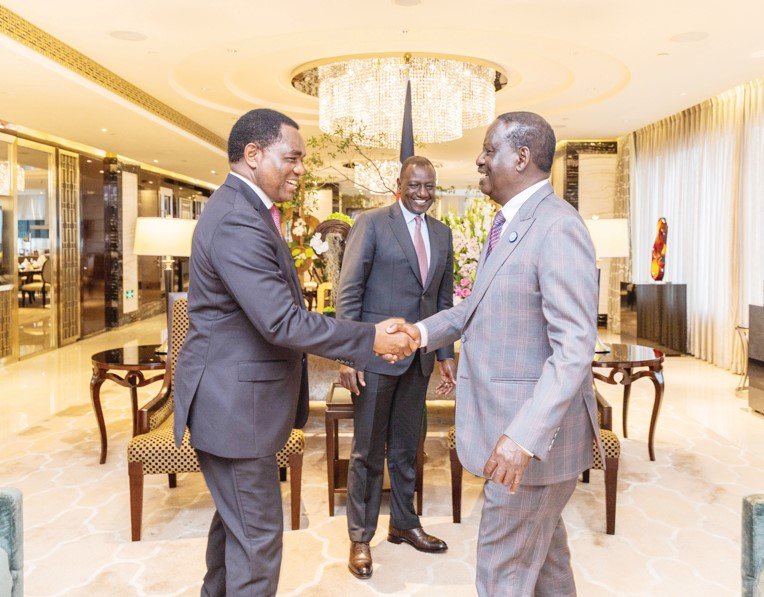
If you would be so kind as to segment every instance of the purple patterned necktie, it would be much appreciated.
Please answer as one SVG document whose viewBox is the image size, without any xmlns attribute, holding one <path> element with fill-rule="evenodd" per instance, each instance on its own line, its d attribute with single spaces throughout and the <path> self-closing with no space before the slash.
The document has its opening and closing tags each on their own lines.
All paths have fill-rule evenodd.
<svg viewBox="0 0 764 597">
<path fill-rule="evenodd" d="M 280 213 L 278 209 L 275 204 L 271 206 L 269 211 L 274 222 L 276 228 L 279 234 L 283 239 L 283 235 L 281 229 L 281 220 Z"/>
<path fill-rule="evenodd" d="M 488 257 L 499 240 L 501 236 L 503 224 L 506 222 L 505 217 L 500 209 L 496 214 L 490 231 L 488 248 L 486 257 Z"/>
<path fill-rule="evenodd" d="M 415 216 L 415 227 L 414 244 L 420 270 L 421 277 L 423 286 L 427 280 L 428 268 L 426 249 L 421 230 L 422 218 L 421 214 L 420 215 Z"/>
</svg>

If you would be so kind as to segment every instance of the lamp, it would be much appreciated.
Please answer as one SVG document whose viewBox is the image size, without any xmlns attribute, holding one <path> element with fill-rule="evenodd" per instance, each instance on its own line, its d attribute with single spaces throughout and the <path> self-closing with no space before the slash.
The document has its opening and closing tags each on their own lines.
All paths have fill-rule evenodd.
<svg viewBox="0 0 764 597">
<path fill-rule="evenodd" d="M 601 259 L 608 258 L 629 257 L 629 239 L 628 220 L 624 218 L 603 219 L 595 217 L 585 221 L 594 245 L 598 264 Z M 610 353 L 610 347 L 600 340 L 598 333 L 595 353 Z M 598 266 L 598 305 L 599 303 L 599 285 L 600 270 Z"/>
<path fill-rule="evenodd" d="M 169 322 L 169 294 L 173 284 L 174 257 L 189 257 L 191 253 L 191 243 L 196 220 L 167 217 L 137 217 L 136 222 L 134 249 L 134 254 L 144 256 L 158 256 L 162 257 L 165 292 L 166 311 Z M 167 354 L 167 341 L 155 352 Z"/>
<path fill-rule="evenodd" d="M 371 146 L 398 149 L 400 145 L 407 81 L 411 81 L 414 137 L 422 143 L 444 142 L 460 138 L 465 130 L 488 124 L 493 119 L 495 110 L 495 93 L 507 84 L 507 78 L 498 65 L 483 60 L 458 56 L 414 53 L 388 53 L 373 55 L 356 55 L 331 58 L 302 65 L 293 72 L 292 84 L 296 89 L 319 98 L 319 126 L 322 131 L 331 133 L 340 128 L 363 135 Z"/>
</svg>

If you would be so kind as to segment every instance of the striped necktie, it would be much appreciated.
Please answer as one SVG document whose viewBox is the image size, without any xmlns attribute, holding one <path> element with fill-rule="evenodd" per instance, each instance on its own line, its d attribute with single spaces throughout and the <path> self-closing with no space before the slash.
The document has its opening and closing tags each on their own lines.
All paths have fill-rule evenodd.
<svg viewBox="0 0 764 597">
<path fill-rule="evenodd" d="M 503 224 L 506 222 L 505 217 L 500 209 L 496 214 L 489 235 L 489 242 L 486 256 L 490 255 L 493 249 L 498 242 L 501 236 Z"/>
</svg>

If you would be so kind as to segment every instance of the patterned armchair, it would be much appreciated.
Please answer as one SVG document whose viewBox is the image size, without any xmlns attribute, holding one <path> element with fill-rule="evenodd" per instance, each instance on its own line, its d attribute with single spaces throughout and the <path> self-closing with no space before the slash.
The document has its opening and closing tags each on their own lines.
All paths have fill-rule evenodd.
<svg viewBox="0 0 764 597">
<path fill-rule="evenodd" d="M 606 533 L 613 535 L 615 530 L 617 480 L 620 450 L 620 443 L 618 438 L 612 431 L 612 406 L 594 389 L 598 404 L 598 418 L 605 456 L 604 466 L 598 450 L 593 449 L 594 457 L 593 469 L 598 470 L 605 469 L 606 517 Z M 462 466 L 458 459 L 456 448 L 456 432 L 455 427 L 451 426 L 447 435 L 447 443 L 450 455 L 452 495 L 452 511 L 454 523 L 459 523 L 461 518 Z M 589 470 L 583 472 L 583 481 L 589 483 Z"/>
<path fill-rule="evenodd" d="M 175 446 L 173 432 L 173 404 L 172 377 L 179 352 L 184 342 L 189 325 L 186 293 L 171 293 L 168 348 L 169 360 L 162 389 L 156 397 L 138 411 L 137 433 L 128 444 L 128 469 L 130 488 L 131 532 L 133 541 L 140 541 L 141 535 L 143 500 L 143 476 L 149 474 L 168 474 L 170 488 L 176 487 L 176 474 L 200 471 L 196 454 L 190 443 L 190 437 L 187 428 L 180 449 Z M 291 502 L 291 524 L 293 530 L 299 529 L 302 466 L 304 447 L 304 433 L 294 428 L 284 448 L 275 455 L 283 481 L 287 466 L 290 470 Z"/>
</svg>

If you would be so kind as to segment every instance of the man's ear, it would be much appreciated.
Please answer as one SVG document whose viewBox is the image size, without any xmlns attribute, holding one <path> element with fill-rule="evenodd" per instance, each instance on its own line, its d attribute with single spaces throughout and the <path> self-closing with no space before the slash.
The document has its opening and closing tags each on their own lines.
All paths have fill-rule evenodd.
<svg viewBox="0 0 764 597">
<path fill-rule="evenodd" d="M 258 165 L 262 155 L 262 148 L 254 143 L 249 143 L 245 146 L 243 154 L 243 158 L 249 167 L 255 169 Z"/>
<path fill-rule="evenodd" d="M 518 156 L 516 168 L 517 172 L 523 172 L 529 165 L 531 160 L 530 149 L 526 146 L 521 146 L 516 152 L 517 156 Z"/>
</svg>

